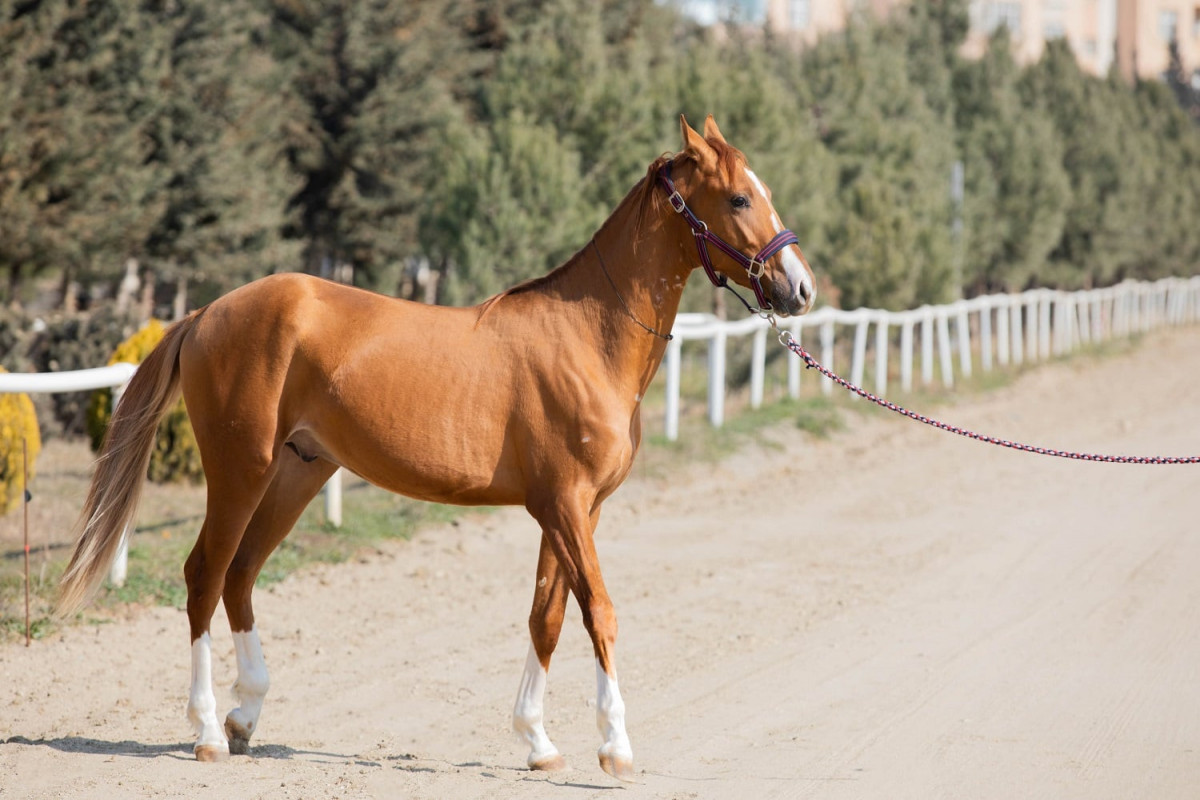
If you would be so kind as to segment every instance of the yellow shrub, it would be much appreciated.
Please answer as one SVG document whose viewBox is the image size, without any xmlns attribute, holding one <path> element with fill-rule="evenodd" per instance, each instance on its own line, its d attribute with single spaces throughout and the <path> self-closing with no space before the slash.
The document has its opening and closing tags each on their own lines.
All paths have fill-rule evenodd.
<svg viewBox="0 0 1200 800">
<path fill-rule="evenodd" d="M 168 412 L 159 427 L 147 477 L 158 483 L 188 481 L 197 482 L 204 477 L 198 450 L 183 400 L 179 400 L 176 406 Z M 109 365 L 121 362 L 140 364 L 163 338 L 165 328 L 159 320 L 151 319 L 144 327 L 119 345 L 109 360 Z M 112 414 L 112 392 L 108 388 L 94 392 L 88 411 L 88 430 L 93 451 L 99 451 Z"/>
<path fill-rule="evenodd" d="M 34 406 L 27 394 L 0 394 L 0 515 L 22 505 L 23 467 L 23 438 L 27 446 L 29 478 L 33 477 L 35 460 L 42 446 Z"/>
</svg>

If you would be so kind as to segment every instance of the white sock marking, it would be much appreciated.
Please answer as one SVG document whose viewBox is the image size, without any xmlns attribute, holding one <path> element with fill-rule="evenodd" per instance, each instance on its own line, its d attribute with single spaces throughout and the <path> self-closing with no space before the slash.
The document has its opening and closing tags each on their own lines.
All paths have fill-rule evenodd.
<svg viewBox="0 0 1200 800">
<path fill-rule="evenodd" d="M 540 663 L 535 648 L 531 642 L 513 713 L 513 729 L 531 747 L 526 763 L 531 766 L 539 762 L 543 762 L 558 756 L 559 752 L 545 732 L 543 721 L 543 701 L 547 678 L 547 673 Z"/>
<path fill-rule="evenodd" d="M 596 662 L 597 676 L 597 725 L 604 741 L 599 751 L 601 755 L 609 755 L 620 761 L 632 762 L 633 755 L 625 724 L 625 705 L 621 697 L 616 676 L 607 675 L 598 658 Z"/>
<path fill-rule="evenodd" d="M 216 714 L 216 701 L 213 691 L 211 641 L 210 635 L 206 632 L 191 645 L 191 683 L 187 713 L 197 737 L 196 747 L 211 746 L 221 750 L 227 750 L 228 746 L 222 726 L 218 722 Z"/>
<path fill-rule="evenodd" d="M 252 734 L 257 726 L 265 695 L 269 688 L 269 679 L 259 635 L 253 626 L 250 631 L 232 633 L 237 662 L 238 676 L 233 689 L 240 705 L 229 713 L 230 718 L 248 734 Z"/>
</svg>

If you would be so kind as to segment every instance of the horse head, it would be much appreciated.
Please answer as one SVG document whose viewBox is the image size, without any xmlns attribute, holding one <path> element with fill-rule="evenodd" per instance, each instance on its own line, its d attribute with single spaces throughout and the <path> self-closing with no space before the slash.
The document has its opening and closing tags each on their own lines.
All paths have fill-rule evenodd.
<svg viewBox="0 0 1200 800">
<path fill-rule="evenodd" d="M 726 142 L 711 115 L 705 121 L 703 136 L 695 131 L 681 115 L 682 152 L 664 163 L 657 177 L 667 194 L 671 206 L 689 225 L 703 265 L 714 285 L 725 285 L 726 278 L 755 291 L 760 309 L 782 315 L 801 315 L 811 309 L 815 296 L 815 279 L 794 234 L 784 228 L 772 204 L 770 191 L 748 166 L 744 154 Z M 710 245 L 720 252 L 712 255 Z"/>
</svg>

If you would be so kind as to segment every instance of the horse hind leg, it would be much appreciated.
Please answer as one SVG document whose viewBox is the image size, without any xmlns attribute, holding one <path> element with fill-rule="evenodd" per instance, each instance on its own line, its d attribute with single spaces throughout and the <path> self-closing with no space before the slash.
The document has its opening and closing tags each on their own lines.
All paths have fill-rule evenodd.
<svg viewBox="0 0 1200 800">
<path fill-rule="evenodd" d="M 563 621 L 568 590 L 568 585 L 547 538 L 543 535 L 540 550 L 534 599 L 529 619 L 531 642 L 513 713 L 513 729 L 530 748 L 526 763 L 532 770 L 561 770 L 566 768 L 565 761 L 546 733 L 543 718 L 543 702 L 550 660 L 557 644 Z"/>
<path fill-rule="evenodd" d="M 210 499 L 209 510 L 196 543 L 185 565 L 184 571 L 188 589 L 187 611 L 191 630 L 191 679 L 187 715 L 196 735 L 194 750 L 197 761 L 222 761 L 229 756 L 228 742 L 216 716 L 216 700 L 213 691 L 210 622 L 223 587 L 224 576 L 257 499 L 226 495 L 222 504 L 226 510 L 216 512 Z M 214 496 L 210 482 L 210 498 Z"/>
<path fill-rule="evenodd" d="M 224 729 L 217 719 L 212 677 L 211 618 L 224 591 L 226 574 L 241 544 L 245 531 L 278 469 L 277 452 L 271 447 L 269 434 L 254 435 L 253 429 L 244 429 L 239 440 L 233 440 L 228 433 L 205 425 L 205 414 L 194 413 L 193 426 L 205 466 L 207 485 L 206 515 L 198 538 L 184 566 L 184 574 L 188 590 L 187 611 L 190 626 L 192 669 L 187 715 L 196 733 L 195 756 L 200 761 L 224 760 L 230 754 Z"/>
<path fill-rule="evenodd" d="M 280 454 L 281 465 L 253 515 L 226 575 L 223 597 L 231 628 L 237 661 L 237 679 L 233 688 L 238 704 L 226 717 L 224 727 L 230 753 L 237 755 L 249 753 L 249 741 L 256 729 L 269 683 L 269 677 L 253 612 L 252 593 L 255 581 L 267 559 L 292 529 L 302 513 L 337 467 L 324 459 L 305 461 L 289 452 Z"/>
</svg>

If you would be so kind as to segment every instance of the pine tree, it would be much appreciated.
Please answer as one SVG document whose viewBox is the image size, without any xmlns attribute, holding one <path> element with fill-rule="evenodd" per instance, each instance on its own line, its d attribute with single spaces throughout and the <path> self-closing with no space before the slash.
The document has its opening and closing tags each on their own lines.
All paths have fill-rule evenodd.
<svg viewBox="0 0 1200 800">
<path fill-rule="evenodd" d="M 1062 235 L 1048 257 L 1048 263 L 1034 275 L 1035 284 L 1066 287 L 1106 285 L 1127 276 L 1130 265 L 1130 245 L 1137 240 L 1138 191 L 1134 181 L 1139 168 L 1133 162 L 1143 157 L 1143 153 L 1126 151 L 1122 143 L 1122 128 L 1130 123 L 1124 117 L 1120 99 L 1129 91 L 1115 75 L 1102 82 L 1083 73 L 1065 41 L 1050 42 L 1040 61 L 1024 71 L 1020 89 L 1027 104 L 1052 118 L 1063 147 L 1063 165 L 1070 179 L 1071 193 Z"/>
<path fill-rule="evenodd" d="M 272 271 L 299 267 L 298 246 L 280 240 L 288 198 L 298 187 L 298 179 L 288 170 L 280 144 L 284 116 L 275 66 L 260 47 L 266 20 L 248 1 L 213 4 L 163 2 L 154 7 L 149 15 L 163 52 L 148 133 L 153 146 L 150 159 L 164 177 L 158 194 L 162 210 L 147 238 L 146 252 L 153 268 L 181 284 L 204 285 L 200 300 Z"/>
<path fill-rule="evenodd" d="M 274 0 L 271 5 L 272 25 L 271 49 L 286 74 L 289 115 L 296 122 L 287 130 L 287 158 L 303 182 L 289 203 L 294 216 L 286 228 L 288 237 L 304 242 L 307 269 L 327 274 L 344 264 L 352 267 L 355 283 L 392 289 L 403 261 L 418 254 L 417 223 L 428 189 L 439 177 L 436 156 L 458 111 L 451 90 L 472 67 L 463 38 L 468 7 L 445 0 L 418 2 L 327 0 Z"/>
<path fill-rule="evenodd" d="M 0 81 L 4 100 L 0 118 L 0 263 L 8 273 L 10 298 L 18 292 L 21 277 L 53 268 L 79 275 L 118 275 L 126 255 L 136 255 L 155 214 L 156 169 L 146 163 L 147 143 L 145 132 L 148 94 L 157 50 L 147 44 L 145 21 L 135 0 L 102 0 L 80 4 L 57 0 L 0 4 Z"/>
<path fill-rule="evenodd" d="M 1011 54 L 1011 40 L 1006 27 L 1001 27 L 989 42 L 988 49 L 978 61 L 960 61 L 954 77 L 956 124 L 965 171 L 965 278 L 968 294 L 1021 290 L 1040 272 L 1051 249 L 1057 244 L 1062 233 L 1070 189 L 1057 132 L 1049 119 L 1039 109 L 1023 106 L 1018 91 L 1019 70 Z"/>
<path fill-rule="evenodd" d="M 806 54 L 803 74 L 811 89 L 821 140 L 836 157 L 838 166 L 836 209 L 829 231 L 828 260 L 821 262 L 849 306 L 863 305 L 900 308 L 944 300 L 954 292 L 950 284 L 951 264 L 949 180 L 955 153 L 952 128 L 926 101 L 923 92 L 907 77 L 905 40 L 879 24 L 866 21 L 854 24 L 842 35 L 826 37 Z"/>
<path fill-rule="evenodd" d="M 422 226 L 422 237 L 438 269 L 446 275 L 443 299 L 455 303 L 475 302 L 506 286 L 546 272 L 585 245 L 604 217 L 644 172 L 649 153 L 660 152 L 673 142 L 666 133 L 677 131 L 660 90 L 662 63 L 675 57 L 667 49 L 650 44 L 662 27 L 645 23 L 645 16 L 656 20 L 664 11 L 639 0 L 602 6 L 581 0 L 551 0 L 537 13 L 508 28 L 510 39 L 479 95 L 480 126 L 464 127 L 448 140 L 439 161 L 449 166 Z"/>
</svg>

